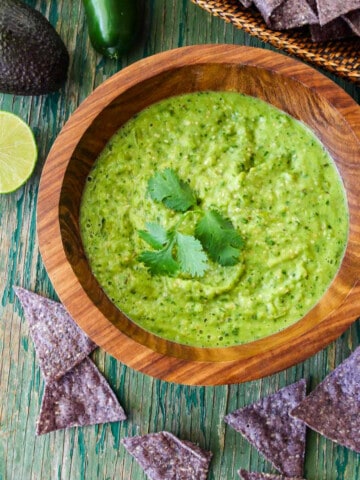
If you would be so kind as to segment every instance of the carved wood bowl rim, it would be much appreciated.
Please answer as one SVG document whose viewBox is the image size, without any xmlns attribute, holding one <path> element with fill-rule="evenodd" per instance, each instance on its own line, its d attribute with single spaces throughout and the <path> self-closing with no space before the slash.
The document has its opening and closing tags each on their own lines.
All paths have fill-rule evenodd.
<svg viewBox="0 0 360 480">
<path fill-rule="evenodd" d="M 192 385 L 219 385 L 248 381 L 272 374 L 300 362 L 314 354 L 340 335 L 357 317 L 360 306 L 360 290 L 358 285 L 360 225 L 359 187 L 360 183 L 360 109 L 354 100 L 332 81 L 307 65 L 278 53 L 257 48 L 229 45 L 197 45 L 167 51 L 141 60 L 127 67 L 104 82 L 89 95 L 68 120 L 50 150 L 41 176 L 37 212 L 37 227 L 40 251 L 49 276 L 60 299 L 79 326 L 101 347 L 123 363 L 146 374 L 168 381 Z M 143 330 L 122 314 L 108 299 L 93 276 L 83 251 L 78 227 L 78 212 L 84 179 L 100 148 L 108 138 L 93 139 L 98 135 L 119 127 L 121 123 L 148 104 L 175 93 L 200 90 L 224 90 L 223 84 L 229 89 L 240 89 L 245 93 L 260 97 L 307 123 L 321 139 L 334 158 L 344 183 L 347 194 L 350 218 L 349 239 L 342 264 L 333 282 L 318 304 L 298 322 L 271 336 L 243 345 L 220 348 L 198 348 L 181 345 L 162 339 Z M 327 132 L 334 129 L 331 139 Z"/>
</svg>

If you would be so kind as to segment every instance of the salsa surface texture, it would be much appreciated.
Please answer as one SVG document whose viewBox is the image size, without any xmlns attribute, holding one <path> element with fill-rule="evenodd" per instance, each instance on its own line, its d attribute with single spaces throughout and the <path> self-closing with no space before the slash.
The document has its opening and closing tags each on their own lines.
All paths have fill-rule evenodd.
<svg viewBox="0 0 360 480">
<path fill-rule="evenodd" d="M 233 92 L 201 92 L 170 98 L 148 108 L 129 121 L 115 134 L 97 160 L 90 174 L 84 191 L 80 214 L 80 225 L 84 248 L 94 274 L 107 295 L 126 315 L 143 328 L 172 341 L 200 347 L 221 347 L 249 342 L 279 331 L 297 321 L 313 307 L 323 295 L 340 266 L 347 240 L 349 219 L 344 188 L 334 163 L 325 149 L 309 129 L 289 116 L 260 100 Z M 137 257 L 148 248 L 137 232 L 144 230 L 146 222 L 157 222 L 166 228 L 172 227 L 182 215 L 152 201 L 146 193 L 148 182 L 155 172 L 171 167 L 196 193 L 204 209 L 216 209 L 230 219 L 246 242 L 237 265 L 223 267 L 212 262 L 202 278 L 191 278 L 187 275 L 167 276 L 151 275 Z M 187 217 L 181 224 L 181 233 L 193 235 L 195 214 Z"/>
</svg>

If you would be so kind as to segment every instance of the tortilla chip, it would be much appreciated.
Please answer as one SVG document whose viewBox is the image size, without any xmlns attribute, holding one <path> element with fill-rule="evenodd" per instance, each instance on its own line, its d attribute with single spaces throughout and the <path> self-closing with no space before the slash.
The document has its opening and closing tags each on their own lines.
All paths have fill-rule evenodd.
<svg viewBox="0 0 360 480">
<path fill-rule="evenodd" d="M 109 422 L 121 421 L 127 419 L 124 411 L 107 382 L 90 359 L 86 358 L 79 364 L 70 371 L 65 374 L 59 381 L 46 384 L 36 431 L 37 436 L 57 430 L 77 426 L 83 426 Z"/>
<path fill-rule="evenodd" d="M 353 36 L 353 31 L 343 18 L 340 17 L 330 22 L 322 27 L 319 25 L 311 25 L 310 28 L 311 39 L 315 42 L 321 42 L 325 41 L 341 39 L 346 38 Z"/>
<path fill-rule="evenodd" d="M 263 18 L 267 24 L 269 23 L 270 19 L 271 16 L 276 9 L 286 1 L 287 0 L 253 0 L 255 5 L 260 12 Z"/>
<path fill-rule="evenodd" d="M 239 0 L 242 5 L 246 8 L 248 8 L 252 5 L 253 1 L 251 0 Z"/>
<path fill-rule="evenodd" d="M 313 10 L 305 0 L 254 0 L 254 2 L 264 19 L 268 27 L 277 30 L 282 30 L 300 27 L 307 24 L 317 23 L 318 19 Z"/>
<path fill-rule="evenodd" d="M 291 411 L 291 415 L 304 422 L 312 429 L 335 442 L 340 444 L 350 449 L 360 453 L 360 346 L 348 358 L 334 370 L 296 407 Z"/>
<path fill-rule="evenodd" d="M 180 440 L 169 432 L 164 431 L 157 433 L 149 434 L 142 436 L 128 437 L 121 440 L 127 450 L 135 459 L 143 469 L 150 479 L 155 480 L 165 479 L 198 480 L 206 480 L 212 455 L 212 453 L 203 449 L 189 441 Z"/>
<path fill-rule="evenodd" d="M 318 24 L 310 25 L 310 32 L 312 41 L 317 42 L 321 42 L 325 41 L 341 39 L 346 38 L 353 36 L 353 33 L 351 29 L 343 19 L 339 17 L 323 26 L 321 26 Z M 307 0 L 307 1 L 317 16 L 317 0 Z"/>
<path fill-rule="evenodd" d="M 305 480 L 299 477 L 286 477 L 282 475 L 268 474 L 267 473 L 249 472 L 241 468 L 238 472 L 239 475 L 242 480 Z"/>
<path fill-rule="evenodd" d="M 317 8 L 317 0 L 307 0 L 307 2 L 312 9 L 315 14 L 318 15 Z"/>
<path fill-rule="evenodd" d="M 360 36 L 360 9 L 349 13 L 346 15 L 342 17 L 346 23 L 347 23 L 351 30 L 355 35 Z"/>
<path fill-rule="evenodd" d="M 232 427 L 243 435 L 252 445 L 284 475 L 291 477 L 302 477 L 305 451 L 305 440 L 306 426 L 300 421 L 289 416 L 289 412 L 295 408 L 306 396 L 306 381 L 303 379 L 291 385 L 285 387 L 253 404 L 246 406 L 227 415 L 224 420 Z"/>
<path fill-rule="evenodd" d="M 65 373 L 81 362 L 86 357 L 97 347 L 77 325 L 62 305 L 59 303 L 43 297 L 20 287 L 14 287 L 14 290 L 23 308 L 25 316 L 29 324 L 30 333 L 33 340 L 40 366 L 44 377 L 46 381 L 52 381 L 60 379 Z"/>
<path fill-rule="evenodd" d="M 339 1 L 329 0 L 317 0 L 317 8 L 319 20 L 320 25 L 322 26 L 337 18 L 350 12 L 357 9 L 360 9 L 360 0 L 343 0 Z"/>
<path fill-rule="evenodd" d="M 275 30 L 283 30 L 301 27 L 305 25 L 317 24 L 318 20 L 317 16 L 306 1 L 307 0 L 286 0 L 275 10 L 269 19 L 268 22 L 269 27 Z"/>
</svg>

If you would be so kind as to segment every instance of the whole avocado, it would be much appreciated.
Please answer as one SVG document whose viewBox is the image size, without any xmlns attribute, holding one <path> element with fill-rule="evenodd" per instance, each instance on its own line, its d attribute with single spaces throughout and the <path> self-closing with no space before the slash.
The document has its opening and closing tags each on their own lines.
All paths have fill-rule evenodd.
<svg viewBox="0 0 360 480">
<path fill-rule="evenodd" d="M 46 94 L 58 90 L 66 79 L 69 62 L 69 57 L 66 47 L 57 32 L 42 14 L 19 0 L 0 0 L 0 92 L 21 95 L 37 95 Z"/>
</svg>

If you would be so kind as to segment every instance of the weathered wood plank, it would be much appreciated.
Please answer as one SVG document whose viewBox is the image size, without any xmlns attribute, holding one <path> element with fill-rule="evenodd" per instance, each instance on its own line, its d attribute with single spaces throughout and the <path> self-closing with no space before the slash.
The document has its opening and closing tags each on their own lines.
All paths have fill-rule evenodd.
<svg viewBox="0 0 360 480">
<path fill-rule="evenodd" d="M 146 7 L 147 20 L 142 39 L 131 53 L 117 62 L 105 60 L 91 49 L 87 35 L 83 9 L 80 1 L 52 0 L 26 0 L 47 16 L 63 37 L 71 56 L 69 79 L 62 91 L 43 97 L 17 97 L 0 94 L 0 108 L 17 113 L 33 127 L 39 147 L 39 160 L 32 179 L 16 193 L 0 197 L 0 480 L 37 480 L 41 479 L 74 480 L 92 479 L 144 480 L 145 476 L 120 444 L 121 437 L 167 429 L 215 452 L 210 475 L 211 480 L 235 479 L 239 466 L 256 470 L 274 471 L 239 434 L 224 426 L 223 415 L 304 376 L 309 379 L 309 388 L 313 387 L 360 343 L 360 328 L 357 322 L 339 339 L 322 352 L 300 365 L 260 381 L 226 387 L 187 387 L 154 380 L 124 366 L 98 349 L 93 355 L 93 359 L 109 381 L 129 415 L 128 421 L 121 424 L 105 425 L 61 431 L 38 438 L 34 436 L 36 419 L 40 408 L 43 385 L 27 326 L 18 303 L 14 303 L 12 285 L 19 284 L 56 299 L 38 252 L 35 218 L 38 181 L 45 158 L 55 137 L 66 120 L 83 99 L 98 85 L 116 71 L 145 56 L 179 46 L 201 43 L 233 43 L 263 46 L 261 42 L 251 38 L 220 19 L 212 17 L 187 0 L 148 0 Z M 309 431 L 306 460 L 306 479 L 351 480 L 360 478 L 359 455 L 334 444 Z M 359 103 L 360 88 L 338 81 Z"/>
</svg>

